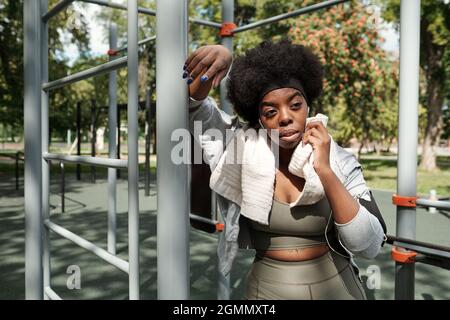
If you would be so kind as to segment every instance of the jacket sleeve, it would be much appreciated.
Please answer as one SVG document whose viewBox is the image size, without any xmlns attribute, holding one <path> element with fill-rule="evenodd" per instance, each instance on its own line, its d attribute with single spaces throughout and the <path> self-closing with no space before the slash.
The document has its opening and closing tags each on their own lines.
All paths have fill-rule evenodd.
<svg viewBox="0 0 450 320">
<path fill-rule="evenodd" d="M 215 100 L 211 97 L 207 97 L 206 99 L 199 101 L 190 98 L 189 105 L 189 128 L 195 140 L 202 149 L 204 153 L 204 161 L 210 166 L 211 170 L 216 166 L 223 152 L 226 145 L 231 139 L 237 128 L 241 128 L 243 124 L 236 115 L 232 116 L 221 110 L 218 107 Z"/>
<path fill-rule="evenodd" d="M 373 196 L 364 179 L 361 166 L 353 155 L 342 148 L 338 147 L 338 152 L 340 160 L 339 166 L 345 178 L 344 184 L 349 193 L 359 202 L 359 209 L 355 217 L 350 221 L 344 224 L 339 224 L 335 222 L 338 232 L 339 241 L 344 248 L 351 254 L 368 259 L 376 257 L 386 240 L 386 225 Z"/>
</svg>

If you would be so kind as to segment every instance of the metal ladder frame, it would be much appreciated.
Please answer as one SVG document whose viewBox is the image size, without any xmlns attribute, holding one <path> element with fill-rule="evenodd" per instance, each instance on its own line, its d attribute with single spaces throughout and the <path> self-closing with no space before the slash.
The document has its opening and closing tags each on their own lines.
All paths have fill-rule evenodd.
<svg viewBox="0 0 450 320">
<path fill-rule="evenodd" d="M 48 11 L 48 0 L 31 1 L 27 0 L 24 5 L 25 39 L 24 43 L 25 77 L 25 151 L 28 156 L 25 166 L 26 256 L 26 299 L 61 299 L 51 286 L 50 249 L 49 234 L 50 230 L 96 255 L 129 275 L 129 298 L 134 300 L 139 299 L 139 208 L 138 185 L 139 172 L 138 163 L 138 13 L 137 0 L 129 0 L 126 8 L 128 13 L 127 56 L 110 61 L 106 63 L 51 82 L 48 81 L 48 21 L 71 4 L 74 0 L 63 0 Z M 126 66 L 128 70 L 128 160 L 117 159 L 110 146 L 110 158 L 103 158 L 54 154 L 48 152 L 49 140 L 49 91 L 100 74 L 110 73 L 110 84 L 115 81 L 115 70 Z M 62 162 L 108 167 L 109 198 L 108 203 L 108 251 L 68 230 L 50 221 L 49 187 L 50 177 L 49 164 L 51 160 Z M 117 168 L 128 168 L 128 240 L 129 256 L 128 262 L 116 256 L 115 247 L 115 211 L 116 193 L 115 172 Z M 110 86 L 110 107 L 118 103 L 111 95 L 112 91 Z M 115 142 L 115 129 L 110 132 L 110 136 Z"/>
</svg>

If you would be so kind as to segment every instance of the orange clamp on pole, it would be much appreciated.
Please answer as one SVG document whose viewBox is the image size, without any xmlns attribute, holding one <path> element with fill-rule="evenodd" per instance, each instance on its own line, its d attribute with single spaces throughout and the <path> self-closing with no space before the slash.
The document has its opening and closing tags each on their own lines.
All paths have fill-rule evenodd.
<svg viewBox="0 0 450 320">
<path fill-rule="evenodd" d="M 217 223 L 215 224 L 216 228 L 216 231 L 219 232 L 223 232 L 224 228 L 224 224 L 222 223 Z"/>
<path fill-rule="evenodd" d="M 394 246 L 392 249 L 391 254 L 392 259 L 397 262 L 402 263 L 413 263 L 415 262 L 415 258 L 417 255 L 417 253 L 413 251 L 407 250 L 405 249 L 401 250 L 402 248 Z"/>
<path fill-rule="evenodd" d="M 232 22 L 223 22 L 219 33 L 221 37 L 232 37 L 234 36 L 233 32 L 235 28 L 236 29 L 237 25 Z"/>
<path fill-rule="evenodd" d="M 112 49 L 109 49 L 107 52 L 107 53 L 109 56 L 113 56 L 117 55 L 117 51 Z"/>
<path fill-rule="evenodd" d="M 399 196 L 395 194 L 392 197 L 392 203 L 397 206 L 410 207 L 416 207 L 416 201 L 418 197 L 409 197 Z"/>
</svg>

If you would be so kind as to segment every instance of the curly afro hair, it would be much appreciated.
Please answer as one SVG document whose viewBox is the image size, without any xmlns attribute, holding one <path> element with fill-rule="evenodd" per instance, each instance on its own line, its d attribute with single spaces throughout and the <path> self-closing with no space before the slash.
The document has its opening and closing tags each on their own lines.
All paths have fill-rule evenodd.
<svg viewBox="0 0 450 320">
<path fill-rule="evenodd" d="M 256 47 L 247 51 L 244 55 L 239 57 L 234 60 L 227 82 L 228 94 L 227 98 L 232 103 L 237 114 L 242 117 L 245 121 L 248 121 L 250 126 L 254 126 L 258 123 L 259 115 L 259 104 L 265 89 L 276 83 L 286 83 L 291 79 L 295 79 L 301 83 L 309 105 L 322 93 L 323 81 L 323 69 L 318 57 L 309 49 L 305 46 L 293 44 L 286 39 L 279 42 L 265 41 Z"/>
</svg>

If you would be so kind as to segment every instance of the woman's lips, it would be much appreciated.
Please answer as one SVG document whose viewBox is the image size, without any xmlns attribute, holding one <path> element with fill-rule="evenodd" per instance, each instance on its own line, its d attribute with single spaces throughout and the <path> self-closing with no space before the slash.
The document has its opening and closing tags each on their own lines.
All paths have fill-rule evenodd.
<svg viewBox="0 0 450 320">
<path fill-rule="evenodd" d="M 286 142 L 292 142 L 298 140 L 301 134 L 301 133 L 297 131 L 298 132 L 291 132 L 284 134 L 282 135 L 284 136 L 280 136 L 279 139 Z"/>
</svg>

